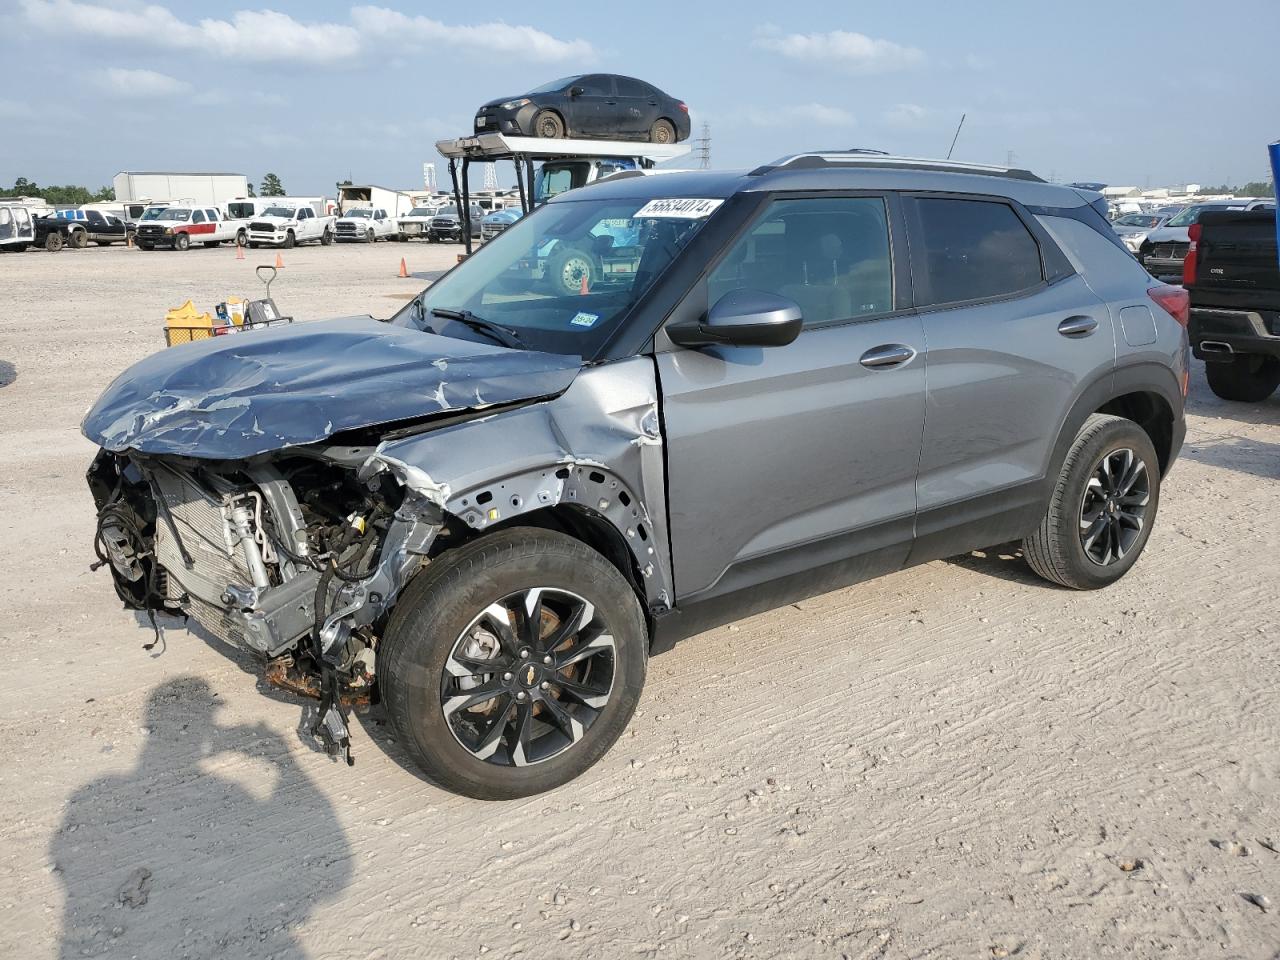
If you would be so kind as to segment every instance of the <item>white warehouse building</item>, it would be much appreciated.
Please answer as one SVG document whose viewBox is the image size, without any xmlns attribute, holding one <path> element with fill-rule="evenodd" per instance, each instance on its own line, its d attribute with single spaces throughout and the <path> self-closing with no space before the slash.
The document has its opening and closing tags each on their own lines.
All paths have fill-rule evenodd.
<svg viewBox="0 0 1280 960">
<path fill-rule="evenodd" d="M 246 175 L 229 173 L 178 172 L 120 172 L 112 179 L 116 202 L 123 202 L 150 200 L 193 200 L 198 204 L 222 207 L 228 200 L 248 196 L 248 181 Z"/>
</svg>

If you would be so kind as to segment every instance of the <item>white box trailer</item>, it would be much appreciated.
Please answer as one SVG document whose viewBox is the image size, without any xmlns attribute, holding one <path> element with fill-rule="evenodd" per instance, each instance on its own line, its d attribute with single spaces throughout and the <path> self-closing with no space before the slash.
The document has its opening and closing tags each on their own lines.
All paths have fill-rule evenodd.
<svg viewBox="0 0 1280 960">
<path fill-rule="evenodd" d="M 359 185 L 348 183 L 340 183 L 336 185 L 338 210 L 340 215 L 345 215 L 349 210 L 365 208 L 385 209 L 392 220 L 408 214 L 415 207 L 414 192 L 397 190 L 376 185 Z"/>
<path fill-rule="evenodd" d="M 227 201 L 248 195 L 248 180 L 244 174 L 196 172 L 120 172 L 112 179 L 116 202 L 122 204 L 159 198 L 192 198 L 200 207 L 211 206 L 222 208 Z"/>
</svg>

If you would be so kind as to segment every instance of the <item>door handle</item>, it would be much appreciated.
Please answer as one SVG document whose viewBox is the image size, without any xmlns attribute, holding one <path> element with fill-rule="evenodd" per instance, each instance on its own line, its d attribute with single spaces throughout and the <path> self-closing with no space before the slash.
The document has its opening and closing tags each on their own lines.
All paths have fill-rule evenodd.
<svg viewBox="0 0 1280 960">
<path fill-rule="evenodd" d="M 1070 337 L 1082 337 L 1091 334 L 1098 326 L 1098 322 L 1095 318 L 1088 316 L 1073 316 L 1062 321 L 1057 328 L 1060 334 Z"/>
<path fill-rule="evenodd" d="M 908 346 L 900 344 L 889 344 L 876 347 L 867 351 L 861 356 L 859 361 L 863 366 L 873 370 L 893 368 L 909 361 L 916 355 L 916 351 Z"/>
</svg>

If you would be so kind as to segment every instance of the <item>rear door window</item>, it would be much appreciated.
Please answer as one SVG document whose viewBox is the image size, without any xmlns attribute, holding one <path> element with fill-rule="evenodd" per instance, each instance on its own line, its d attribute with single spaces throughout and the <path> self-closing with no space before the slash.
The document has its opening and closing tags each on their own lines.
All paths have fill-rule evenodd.
<svg viewBox="0 0 1280 960">
<path fill-rule="evenodd" d="M 1039 247 L 1033 235 L 1010 205 L 997 201 L 925 197 L 914 198 L 911 220 L 911 242 L 914 286 L 917 306 L 939 305 L 1011 296 L 1023 293 L 1043 283 L 1044 277 Z"/>
<path fill-rule="evenodd" d="M 191 215 L 190 222 L 194 224 L 205 223 L 205 218 L 203 212 L 200 210 L 194 210 Z"/>
<path fill-rule="evenodd" d="M 642 99 L 647 99 L 650 95 L 650 91 L 644 83 L 634 79 L 619 76 L 616 80 L 618 96 L 622 97 Z"/>
<path fill-rule="evenodd" d="M 893 310 L 892 262 L 886 205 L 882 197 L 832 197 L 775 200 L 718 264 L 708 278 L 708 304 L 713 304 L 732 289 L 752 289 L 776 293 L 798 303 L 806 326 L 889 313 Z"/>
</svg>

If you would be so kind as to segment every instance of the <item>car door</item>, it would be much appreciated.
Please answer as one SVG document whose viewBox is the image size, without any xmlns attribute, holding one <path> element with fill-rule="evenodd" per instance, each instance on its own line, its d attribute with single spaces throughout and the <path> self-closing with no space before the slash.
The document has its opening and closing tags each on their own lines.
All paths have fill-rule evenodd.
<svg viewBox="0 0 1280 960">
<path fill-rule="evenodd" d="M 773 197 L 671 316 L 671 323 L 697 319 L 727 291 L 745 288 L 779 293 L 800 304 L 805 326 L 794 343 L 778 347 L 713 346 L 696 350 L 660 343 L 657 356 L 667 451 L 670 527 L 677 600 L 697 601 L 738 591 L 781 577 L 823 568 L 847 581 L 898 567 L 908 555 L 915 509 L 915 481 L 924 415 L 924 341 L 920 319 L 911 312 L 905 273 L 905 241 L 894 197 L 871 194 Z"/>
<path fill-rule="evenodd" d="M 657 101 L 648 85 L 632 78 L 620 76 L 616 78 L 616 106 L 618 119 L 617 128 L 619 132 L 629 137 L 637 137 L 648 132 L 656 117 Z"/>
<path fill-rule="evenodd" d="M 580 134 L 590 136 L 602 136 L 612 132 L 615 119 L 616 101 L 613 78 L 609 75 L 588 75 L 581 78 L 574 86 L 582 92 L 570 99 L 570 134 Z"/>
<path fill-rule="evenodd" d="M 1074 400 L 1088 384 L 1114 370 L 1115 342 L 1110 312 L 1039 224 L 1015 203 L 987 196 L 918 195 L 904 199 L 911 246 L 913 287 L 928 346 L 924 441 L 917 484 L 918 520 L 912 562 L 945 556 L 1022 536 L 1044 509 L 1044 481 L 1059 430 Z"/>
</svg>

